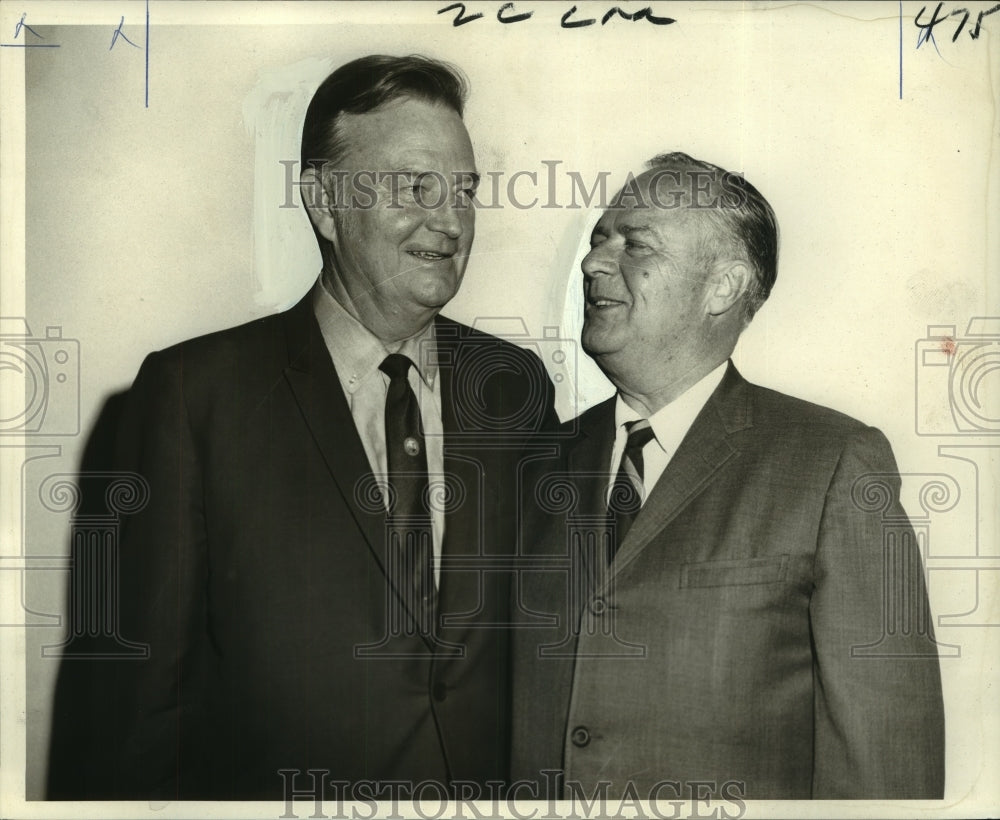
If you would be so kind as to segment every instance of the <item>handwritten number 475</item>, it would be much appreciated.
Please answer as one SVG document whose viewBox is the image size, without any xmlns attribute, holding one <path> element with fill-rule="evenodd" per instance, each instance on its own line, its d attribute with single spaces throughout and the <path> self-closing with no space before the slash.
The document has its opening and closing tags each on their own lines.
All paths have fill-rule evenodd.
<svg viewBox="0 0 1000 820">
<path fill-rule="evenodd" d="M 649 6 L 631 13 L 614 6 L 601 17 L 601 26 L 605 25 L 613 18 L 617 17 L 635 22 L 643 20 L 655 25 L 667 25 L 677 22 L 672 18 L 655 16 Z M 465 3 L 457 2 L 439 10 L 438 14 L 458 11 L 452 23 L 455 28 L 475 21 L 484 17 L 483 13 L 469 14 Z M 497 21 L 504 24 L 518 23 L 533 17 L 534 11 L 519 13 L 515 12 L 513 2 L 506 2 L 498 10 L 496 16 Z M 573 19 L 578 10 L 576 4 L 561 16 L 561 28 L 579 28 L 593 25 L 597 22 L 596 18 Z"/>
<path fill-rule="evenodd" d="M 921 31 L 918 40 L 918 47 L 928 41 L 934 42 L 933 31 L 935 27 L 951 17 L 957 17 L 961 15 L 961 19 L 956 28 L 951 39 L 955 42 L 971 17 L 968 8 L 956 8 L 945 14 L 942 14 L 943 2 L 939 2 L 927 22 L 923 22 L 923 17 L 928 7 L 923 6 L 914 19 L 914 23 Z M 971 39 L 976 40 L 980 37 L 983 18 L 1000 11 L 1000 2 L 992 7 L 979 12 L 977 18 L 975 26 L 969 32 Z"/>
</svg>

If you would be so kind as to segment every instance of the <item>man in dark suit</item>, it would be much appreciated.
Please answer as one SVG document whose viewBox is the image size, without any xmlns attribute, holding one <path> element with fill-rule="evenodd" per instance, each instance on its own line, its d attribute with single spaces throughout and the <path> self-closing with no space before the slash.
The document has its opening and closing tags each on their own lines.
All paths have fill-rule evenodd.
<svg viewBox="0 0 1000 820">
<path fill-rule="evenodd" d="M 586 302 L 582 344 L 617 388 L 617 395 L 580 416 L 578 433 L 558 459 L 529 474 L 523 537 L 528 555 L 519 587 L 519 609 L 530 616 L 515 638 L 513 773 L 567 797 L 637 796 L 643 799 L 940 798 L 943 792 L 943 717 L 939 670 L 916 539 L 898 499 L 900 482 L 889 444 L 878 430 L 830 410 L 746 382 L 728 360 L 740 334 L 769 294 L 776 277 L 778 238 L 773 210 L 752 185 L 716 166 L 676 153 L 659 156 L 624 188 L 598 222 L 582 265 Z"/>
<path fill-rule="evenodd" d="M 530 434 L 555 425 L 551 384 L 536 356 L 437 314 L 459 289 L 475 231 L 471 198 L 477 179 L 472 147 L 462 119 L 465 83 L 451 67 L 425 58 L 372 56 L 344 65 L 323 82 L 307 110 L 302 143 L 303 195 L 323 256 L 323 270 L 313 289 L 291 310 L 149 355 L 136 378 L 122 422 L 117 467 L 140 475 L 149 486 L 149 505 L 126 519 L 120 536 L 121 634 L 150 648 L 148 660 L 99 661 L 117 722 L 101 739 L 114 758 L 97 773 L 79 750 L 54 750 L 52 797 L 267 799 L 405 796 L 419 784 L 436 784 L 431 799 L 460 783 L 463 797 L 508 774 L 510 726 L 507 615 L 509 581 L 502 571 L 515 539 L 512 497 L 519 449 Z M 89 771 L 93 779 L 67 777 L 73 766 Z"/>
</svg>

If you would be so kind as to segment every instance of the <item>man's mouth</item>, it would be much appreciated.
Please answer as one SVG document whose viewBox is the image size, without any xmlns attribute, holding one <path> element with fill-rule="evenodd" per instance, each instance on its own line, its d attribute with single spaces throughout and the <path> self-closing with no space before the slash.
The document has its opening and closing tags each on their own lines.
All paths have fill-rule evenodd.
<svg viewBox="0 0 1000 820">
<path fill-rule="evenodd" d="M 426 250 L 412 250 L 407 253 L 421 259 L 429 261 L 438 261 L 451 258 L 454 254 L 450 253 L 442 253 Z"/>
<path fill-rule="evenodd" d="M 608 309 L 624 305 L 624 302 L 607 298 L 591 298 L 593 297 L 587 299 L 588 306 L 600 309 Z"/>
</svg>

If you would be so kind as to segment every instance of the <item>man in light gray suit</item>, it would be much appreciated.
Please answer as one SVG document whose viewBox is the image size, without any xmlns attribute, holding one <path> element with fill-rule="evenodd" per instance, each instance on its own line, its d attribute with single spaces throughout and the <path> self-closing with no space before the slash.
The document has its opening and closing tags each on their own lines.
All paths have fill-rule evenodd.
<svg viewBox="0 0 1000 820">
<path fill-rule="evenodd" d="M 617 388 L 617 395 L 576 419 L 577 433 L 557 457 L 525 472 L 527 505 L 521 522 L 526 563 L 519 585 L 519 609 L 534 619 L 516 635 L 514 686 L 513 775 L 555 788 L 555 796 L 623 795 L 656 800 L 711 796 L 729 799 L 941 798 L 944 789 L 943 716 L 939 666 L 916 539 L 898 500 L 900 481 L 891 450 L 882 432 L 833 411 L 746 382 L 728 360 L 741 333 L 768 296 L 776 276 L 778 237 L 773 209 L 752 185 L 716 166 L 678 153 L 659 156 L 620 192 L 595 227 L 583 268 L 586 302 L 582 344 Z"/>
</svg>

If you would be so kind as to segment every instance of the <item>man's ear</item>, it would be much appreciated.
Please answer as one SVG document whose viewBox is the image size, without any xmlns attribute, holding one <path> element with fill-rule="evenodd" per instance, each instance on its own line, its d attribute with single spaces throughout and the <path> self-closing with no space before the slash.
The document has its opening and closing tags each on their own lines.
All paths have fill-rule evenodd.
<svg viewBox="0 0 1000 820">
<path fill-rule="evenodd" d="M 716 264 L 709 276 L 706 303 L 706 311 L 713 316 L 720 316 L 741 305 L 744 296 L 751 284 L 753 273 L 745 262 L 737 260 L 729 260 Z"/>
<path fill-rule="evenodd" d="M 317 232 L 330 242 L 335 242 L 336 230 L 333 216 L 335 192 L 328 190 L 320 172 L 313 168 L 307 168 L 300 176 L 300 190 L 307 213 Z"/>
</svg>

